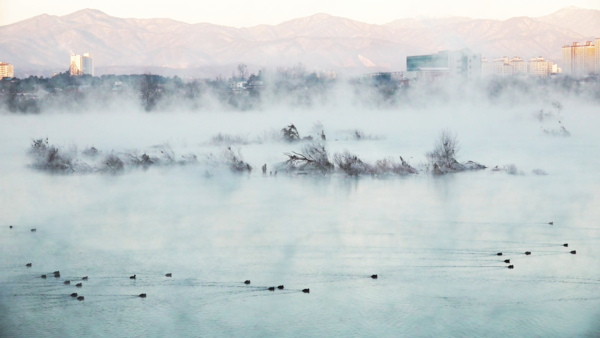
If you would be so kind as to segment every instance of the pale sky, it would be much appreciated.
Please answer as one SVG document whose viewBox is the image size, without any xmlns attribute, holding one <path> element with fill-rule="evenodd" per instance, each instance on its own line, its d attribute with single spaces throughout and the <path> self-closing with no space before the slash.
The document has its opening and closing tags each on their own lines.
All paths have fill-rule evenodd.
<svg viewBox="0 0 600 338">
<path fill-rule="evenodd" d="M 62 16 L 84 8 L 98 9 L 112 16 L 127 18 L 169 18 L 190 23 L 206 22 L 235 27 L 246 27 L 262 24 L 274 25 L 290 19 L 308 16 L 318 13 L 326 13 L 368 23 L 381 24 L 402 18 L 421 17 L 464 16 L 475 18 L 504 19 L 517 16 L 528 16 L 532 17 L 546 15 L 568 6 L 600 10 L 600 0 L 514 0 L 492 1 L 470 0 L 418 0 L 404 1 L 382 0 L 355 1 L 347 0 L 304 0 L 300 1 L 276 0 L 199 0 L 168 0 L 162 1 L 146 0 L 0 0 L 0 26 L 16 22 L 45 13 Z"/>
</svg>

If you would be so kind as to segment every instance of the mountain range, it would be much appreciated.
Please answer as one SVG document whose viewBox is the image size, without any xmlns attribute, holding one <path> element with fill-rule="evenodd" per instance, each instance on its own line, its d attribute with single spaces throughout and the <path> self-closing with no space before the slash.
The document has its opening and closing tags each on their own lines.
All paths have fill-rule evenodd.
<svg viewBox="0 0 600 338">
<path fill-rule="evenodd" d="M 526 58 L 541 56 L 560 63 L 560 49 L 563 45 L 590 40 L 600 36 L 600 11 L 573 7 L 569 7 L 542 17 L 516 17 L 505 20 L 474 19 L 463 17 L 452 17 L 428 19 L 400 19 L 383 25 L 369 24 L 326 14 L 319 14 L 287 21 L 277 25 L 262 25 L 246 28 L 235 28 L 206 23 L 190 24 L 169 19 L 129 19 L 113 17 L 95 9 L 84 9 L 65 16 L 40 15 L 20 22 L 0 27 L 0 60 L 14 64 L 17 77 L 31 74 L 46 75 L 69 68 L 69 54 L 92 53 L 97 75 L 109 73 L 138 73 L 143 72 L 203 76 L 231 72 L 239 62 L 247 63 L 251 68 L 291 66 L 301 62 L 309 69 L 363 72 L 405 70 L 406 55 L 417 55 L 466 48 L 490 58 L 502 56 L 519 56 Z"/>
</svg>

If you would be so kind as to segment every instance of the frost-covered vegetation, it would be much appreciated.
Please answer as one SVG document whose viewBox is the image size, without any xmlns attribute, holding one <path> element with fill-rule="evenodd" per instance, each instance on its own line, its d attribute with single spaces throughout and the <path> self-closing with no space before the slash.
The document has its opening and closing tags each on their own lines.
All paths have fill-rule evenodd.
<svg viewBox="0 0 600 338">
<path fill-rule="evenodd" d="M 464 163 L 459 163 L 456 158 L 457 155 L 460 148 L 458 139 L 456 134 L 449 130 L 442 130 L 439 135 L 434 145 L 434 148 L 425 154 L 428 164 L 428 169 L 434 173 L 439 175 L 447 173 L 464 171 L 469 170 L 478 170 L 485 169 L 485 166 L 472 161 L 468 161 Z"/>
</svg>

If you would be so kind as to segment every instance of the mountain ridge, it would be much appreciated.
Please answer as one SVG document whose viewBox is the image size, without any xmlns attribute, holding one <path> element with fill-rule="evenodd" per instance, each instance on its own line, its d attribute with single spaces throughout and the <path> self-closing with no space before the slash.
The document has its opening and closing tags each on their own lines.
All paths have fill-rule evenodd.
<svg viewBox="0 0 600 338">
<path fill-rule="evenodd" d="M 205 23 L 192 24 L 166 18 L 142 19 L 113 17 L 101 11 L 93 9 L 80 10 L 64 16 L 41 15 L 5 26 L 0 26 L 0 60 L 14 64 L 17 74 L 29 70 L 35 72 L 68 68 L 68 57 L 70 53 L 92 52 L 96 69 L 130 69 L 137 67 L 187 68 L 202 69 L 244 62 L 259 67 L 291 66 L 301 62 L 311 69 L 353 70 L 360 72 L 379 70 L 404 70 L 406 56 L 438 52 L 442 50 L 468 48 L 489 57 L 518 55 L 526 58 L 541 55 L 558 62 L 561 45 L 592 39 L 594 30 L 600 32 L 600 11 L 595 10 L 566 8 L 549 15 L 537 18 L 516 17 L 505 20 L 477 19 L 462 17 L 449 17 L 433 19 L 399 19 L 382 25 L 370 24 L 323 13 L 285 21 L 277 25 L 259 25 L 242 28 L 237 28 Z M 571 29 L 569 25 L 574 25 L 584 33 Z"/>
</svg>

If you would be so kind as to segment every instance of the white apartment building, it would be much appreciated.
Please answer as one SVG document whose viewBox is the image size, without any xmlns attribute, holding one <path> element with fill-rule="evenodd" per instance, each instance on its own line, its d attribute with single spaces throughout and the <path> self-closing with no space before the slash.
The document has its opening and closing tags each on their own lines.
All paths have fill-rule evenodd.
<svg viewBox="0 0 600 338">
<path fill-rule="evenodd" d="M 13 78 L 14 76 L 14 69 L 13 65 L 8 63 L 0 62 L 0 79 L 5 78 Z"/>
<path fill-rule="evenodd" d="M 82 55 L 70 55 L 70 75 L 73 76 L 89 75 L 94 76 L 94 70 L 93 59 L 90 53 L 85 53 Z"/>
<path fill-rule="evenodd" d="M 597 48 L 593 45 L 591 41 L 587 41 L 584 45 L 580 45 L 578 42 L 574 42 L 571 46 L 566 45 L 562 47 L 562 64 L 563 72 L 569 75 L 576 76 L 584 76 L 596 73 L 597 53 Z M 597 42 L 600 39 L 596 39 Z"/>
<path fill-rule="evenodd" d="M 464 49 L 459 51 L 444 51 L 434 54 L 414 56 L 407 56 L 407 67 L 406 78 L 431 78 L 460 77 L 469 79 L 481 77 L 482 72 L 481 63 L 481 54 L 472 52 L 468 49 Z"/>
<path fill-rule="evenodd" d="M 542 57 L 532 58 L 529 62 L 525 62 L 522 58 L 518 57 L 509 58 L 505 56 L 500 58 L 496 58 L 490 61 L 484 58 L 482 64 L 482 68 L 483 76 L 495 76 L 499 77 L 516 76 L 530 76 L 547 77 L 554 73 L 560 72 L 560 69 L 554 66 L 553 62 L 546 60 Z"/>
</svg>

